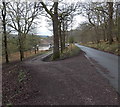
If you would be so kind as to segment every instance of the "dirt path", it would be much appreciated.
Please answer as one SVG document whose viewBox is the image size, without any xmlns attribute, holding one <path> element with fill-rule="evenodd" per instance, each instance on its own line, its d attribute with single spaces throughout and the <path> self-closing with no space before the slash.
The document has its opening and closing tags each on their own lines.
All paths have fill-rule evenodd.
<svg viewBox="0 0 120 107">
<path fill-rule="evenodd" d="M 17 72 L 13 75 L 6 72 L 5 72 L 9 77 L 10 78 L 3 77 L 3 84 L 4 82 L 3 89 L 4 89 L 3 93 L 4 97 L 2 98 L 6 98 L 6 95 L 9 96 L 11 103 L 17 105 L 118 105 L 118 96 L 115 90 L 110 86 L 108 82 L 96 69 L 89 61 L 84 55 L 82 52 L 80 55 L 70 58 L 64 60 L 49 62 L 44 62 L 40 60 L 45 56 L 41 55 L 34 58 L 28 59 L 18 66 L 17 70 L 21 70 L 21 68 L 26 71 L 27 77 L 25 83 L 23 83 L 19 85 L 15 82 L 17 78 L 16 76 L 18 72 Z M 19 92 L 21 94 L 19 94 L 13 98 L 14 95 L 14 90 L 16 90 L 15 92 Z M 5 76 L 4 72 L 3 71 L 3 76 Z M 105 72 L 104 69 L 103 72 Z M 21 89 L 18 88 L 21 87 Z M 8 94 L 11 93 L 11 95 Z"/>
<path fill-rule="evenodd" d="M 79 54 L 81 55 L 75 57 L 64 60 L 59 61 L 47 62 L 42 62 L 41 60 L 41 56 L 39 56 L 33 59 L 24 62 L 23 67 L 27 68 L 29 70 L 32 77 L 29 86 L 30 91 L 27 93 L 32 94 L 27 99 L 23 100 L 21 104 L 30 105 L 114 105 L 118 104 L 118 96 L 114 89 L 109 85 L 108 81 L 104 78 L 97 72 L 96 71 L 95 67 L 89 63 L 89 61 L 85 58 L 83 54 Z"/>
<path fill-rule="evenodd" d="M 2 64 L 0 64 L 0 107 L 2 104 Z"/>
</svg>

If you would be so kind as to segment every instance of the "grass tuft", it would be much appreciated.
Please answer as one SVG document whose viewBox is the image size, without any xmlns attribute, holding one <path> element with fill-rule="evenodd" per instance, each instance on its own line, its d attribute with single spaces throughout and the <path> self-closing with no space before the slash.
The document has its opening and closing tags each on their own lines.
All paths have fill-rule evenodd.
<svg viewBox="0 0 120 107">
<path fill-rule="evenodd" d="M 20 71 L 18 77 L 18 81 L 21 82 L 25 79 L 26 76 L 25 73 L 26 72 Z"/>
</svg>

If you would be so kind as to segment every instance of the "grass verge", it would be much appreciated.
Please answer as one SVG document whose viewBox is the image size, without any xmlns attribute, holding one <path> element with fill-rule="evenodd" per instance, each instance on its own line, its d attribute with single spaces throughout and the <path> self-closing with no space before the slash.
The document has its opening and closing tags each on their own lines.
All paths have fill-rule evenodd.
<svg viewBox="0 0 120 107">
<path fill-rule="evenodd" d="M 74 45 L 75 44 L 71 44 L 69 45 L 71 46 L 67 47 L 66 48 L 63 52 L 62 54 L 61 52 L 60 59 L 64 59 L 78 55 L 80 52 L 80 48 Z"/>
<path fill-rule="evenodd" d="M 82 45 L 90 47 L 103 51 L 117 55 L 120 55 L 120 43 L 115 42 L 110 45 L 106 42 L 101 42 L 97 44 L 88 43 L 86 44 L 80 44 Z"/>
<path fill-rule="evenodd" d="M 32 52 L 28 51 L 24 52 L 24 58 L 25 56 L 24 60 L 28 59 L 29 58 L 35 57 L 39 55 L 41 55 L 49 51 L 50 50 L 46 51 L 38 51 L 35 55 L 34 51 L 30 51 Z M 12 62 L 16 61 L 20 61 L 20 56 L 19 52 L 15 52 L 17 53 L 14 53 L 10 55 L 9 56 L 9 61 Z M 5 56 L 2 56 L 2 60 L 0 60 L 0 64 L 1 63 L 5 63 Z M 3 62 L 1 62 L 1 61 L 2 61 Z"/>
<path fill-rule="evenodd" d="M 73 44 L 70 44 L 69 46 L 65 48 L 63 52 L 60 54 L 60 58 L 56 60 L 61 60 L 72 57 L 77 55 L 81 52 L 80 48 L 79 48 Z M 51 55 L 49 56 L 42 60 L 45 61 L 55 61 L 53 59 L 53 55 Z"/>
</svg>

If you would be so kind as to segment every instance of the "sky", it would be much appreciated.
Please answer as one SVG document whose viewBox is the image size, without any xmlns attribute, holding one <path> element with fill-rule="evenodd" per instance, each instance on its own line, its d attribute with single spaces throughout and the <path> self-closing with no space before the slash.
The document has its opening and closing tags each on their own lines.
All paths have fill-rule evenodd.
<svg viewBox="0 0 120 107">
<path fill-rule="evenodd" d="M 41 16 L 40 19 L 40 25 L 39 23 L 36 30 L 38 35 L 45 35 L 52 36 L 53 35 L 53 31 L 49 31 L 51 30 L 50 29 L 52 30 L 52 25 L 50 26 L 46 20 L 46 17 L 45 16 Z M 76 29 L 78 26 L 80 24 L 86 21 L 88 19 L 86 18 L 81 15 L 77 15 L 73 17 L 75 18 L 72 20 L 74 20 L 72 29 Z M 80 2 L 84 2 L 87 0 L 63 0 L 64 2 L 69 3 L 69 4 L 75 2 L 73 3 L 80 1 Z M 48 0 L 43 0 L 46 1 Z"/>
<path fill-rule="evenodd" d="M 52 29 L 52 26 L 49 26 L 47 20 L 46 22 L 46 18 L 44 16 L 42 17 L 41 18 L 41 25 L 40 23 L 37 27 L 37 34 L 41 35 L 45 35 L 52 36 L 53 34 L 53 32 L 48 29 Z M 78 15 L 74 17 L 74 21 L 73 28 L 71 29 L 76 29 L 78 26 L 80 24 L 86 21 L 87 21 L 89 20 L 81 15 Z M 63 0 L 67 3 L 73 3 L 74 1 L 74 3 L 79 1 L 82 2 L 92 2 L 90 1 L 95 2 L 100 2 L 111 1 L 109 0 Z M 115 1 L 120 1 L 120 0 L 112 0 Z M 44 0 L 42 1 L 46 1 L 48 0 Z"/>
<path fill-rule="evenodd" d="M 39 19 L 35 19 L 35 22 L 38 22 L 38 24 L 34 26 L 36 26 L 36 29 L 35 29 L 30 32 L 34 32 L 34 34 L 41 35 L 52 36 L 53 35 L 52 26 L 51 24 L 51 26 L 49 25 L 45 16 L 40 16 L 40 18 Z M 86 21 L 87 19 L 81 15 L 78 15 L 74 16 L 73 22 L 72 29 L 76 29 L 79 25 L 80 24 Z M 81 0 L 63 0 L 67 3 L 73 3 L 74 1 L 74 3 L 78 1 L 83 1 Z M 13 34 L 17 34 L 17 32 L 12 32 Z M 16 0 L 12 0 L 14 1 Z"/>
<path fill-rule="evenodd" d="M 49 30 L 51 29 L 52 31 L 52 26 L 49 26 L 48 22 L 46 21 L 46 17 L 44 16 L 43 15 L 40 19 L 40 24 L 37 25 L 37 30 L 36 28 L 37 35 L 43 35 L 52 36 L 53 34 L 53 32 Z M 74 20 L 72 29 L 76 29 L 79 25 L 80 24 L 88 20 L 87 19 L 87 18 L 84 17 L 80 15 L 78 15 L 74 17 Z"/>
<path fill-rule="evenodd" d="M 41 16 L 40 19 L 36 19 L 35 21 L 39 22 L 36 29 L 35 30 L 35 34 L 42 35 L 52 36 L 53 35 L 52 26 L 53 25 L 50 26 L 46 20 L 46 17 L 45 16 Z M 87 21 L 89 20 L 81 15 L 78 15 L 74 17 L 74 19 L 73 28 L 71 29 L 76 29 L 80 24 L 86 21 Z M 96 2 L 102 1 L 106 1 L 104 0 L 63 0 L 67 3 L 71 3 L 79 1 L 82 2 L 87 2 L 90 1 L 88 2 L 93 1 L 98 1 Z M 42 0 L 45 1 L 49 1 L 47 0 Z M 16 0 L 12 0 L 14 1 Z M 28 1 L 30 0 L 26 0 Z"/>
</svg>

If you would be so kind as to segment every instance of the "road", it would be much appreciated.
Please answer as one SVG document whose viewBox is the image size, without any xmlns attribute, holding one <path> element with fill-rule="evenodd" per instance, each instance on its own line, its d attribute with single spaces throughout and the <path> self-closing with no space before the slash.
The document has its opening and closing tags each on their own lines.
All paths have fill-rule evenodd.
<svg viewBox="0 0 120 107">
<path fill-rule="evenodd" d="M 120 85 L 117 84 L 120 83 L 120 79 L 118 83 L 118 77 L 120 76 L 120 72 L 119 74 L 118 71 L 120 68 L 118 65 L 118 59 L 120 59 L 120 56 L 118 56 L 104 52 L 91 48 L 87 47 L 77 44 L 74 44 L 77 46 L 87 54 L 85 55 L 89 58 L 92 58 L 93 59 L 99 64 L 103 67 L 107 69 L 109 72 L 107 73 L 103 73 L 101 72 L 109 81 L 112 86 L 116 89 L 116 91 L 120 93 Z"/>
</svg>

